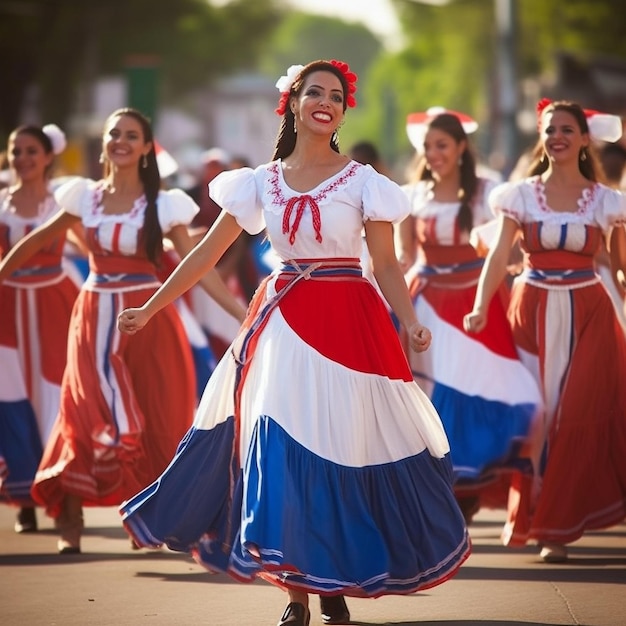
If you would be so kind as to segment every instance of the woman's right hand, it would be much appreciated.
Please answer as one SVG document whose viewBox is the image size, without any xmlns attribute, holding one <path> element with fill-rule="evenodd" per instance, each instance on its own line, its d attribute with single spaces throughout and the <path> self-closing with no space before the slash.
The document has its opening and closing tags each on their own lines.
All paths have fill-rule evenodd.
<svg viewBox="0 0 626 626">
<path fill-rule="evenodd" d="M 144 327 L 150 318 L 147 313 L 143 308 L 129 308 L 124 310 L 118 315 L 117 322 L 117 327 L 119 331 L 126 334 L 133 335 Z"/>
<path fill-rule="evenodd" d="M 478 333 L 482 331 L 485 327 L 487 323 L 487 314 L 479 310 L 475 310 L 470 313 L 464 316 L 463 323 L 464 328 L 466 332 L 471 333 Z"/>
</svg>

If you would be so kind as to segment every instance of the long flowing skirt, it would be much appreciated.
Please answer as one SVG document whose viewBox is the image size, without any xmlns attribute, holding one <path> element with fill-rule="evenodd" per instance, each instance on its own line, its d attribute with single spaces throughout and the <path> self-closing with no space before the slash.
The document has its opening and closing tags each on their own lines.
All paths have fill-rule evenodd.
<svg viewBox="0 0 626 626">
<path fill-rule="evenodd" d="M 310 591 L 373 597 L 385 594 L 407 593 L 439 584 L 453 575 L 470 553 L 469 536 L 452 490 L 448 442 L 435 409 L 413 380 L 391 319 L 373 287 L 365 280 L 301 280 L 277 303 L 271 298 L 286 285 L 284 278 L 271 277 L 259 288 L 243 331 L 223 357 L 207 386 L 193 424 L 163 476 L 121 506 L 125 526 L 139 544 L 190 552 L 208 569 L 223 571 L 244 582 L 259 576 L 279 586 Z"/>
<path fill-rule="evenodd" d="M 450 444 L 456 491 L 459 497 L 475 496 L 488 506 L 506 507 L 508 484 L 511 471 L 519 470 L 532 475 L 531 446 L 530 436 L 536 422 L 540 417 L 543 403 L 539 386 L 518 355 L 506 314 L 506 291 L 502 291 L 492 299 L 488 313 L 488 326 L 479 334 L 468 334 L 463 327 L 463 317 L 473 309 L 476 285 L 459 286 L 448 283 L 438 285 L 427 283 L 414 294 L 414 304 L 418 319 L 431 330 L 434 340 L 429 352 L 409 355 L 414 378 L 429 395 L 443 422 Z"/>
<path fill-rule="evenodd" d="M 608 293 L 600 283 L 577 289 L 544 289 L 521 282 L 513 287 L 510 316 L 516 339 L 528 363 L 545 389 L 547 415 L 544 432 L 543 460 L 539 488 L 527 477 L 517 475 L 512 486 L 507 522 L 503 535 L 504 542 L 510 545 L 522 545 L 528 541 L 567 543 L 577 540 L 585 531 L 608 527 L 621 522 L 626 515 L 626 340 Z"/>
<path fill-rule="evenodd" d="M 0 442 L 0 500 L 21 506 L 32 505 L 30 490 L 42 453 L 42 447 L 50 436 L 59 407 L 61 381 L 66 362 L 68 327 L 73 305 L 79 290 L 64 273 L 50 279 L 44 279 L 17 286 L 6 284 L 0 286 Z"/>
<path fill-rule="evenodd" d="M 61 503 L 66 493 L 79 496 L 85 505 L 101 506 L 116 505 L 154 480 L 167 466 L 180 440 L 191 424 L 196 403 L 195 375 L 191 352 L 179 315 L 172 304 L 155 315 L 144 331 L 135 336 L 121 335 L 116 328 L 117 315 L 125 308 L 142 305 L 155 289 L 151 288 L 126 291 L 99 291 L 81 290 L 75 305 L 71 321 L 67 365 L 62 384 L 61 407 L 43 455 L 32 490 L 33 497 L 53 518 L 59 514 Z"/>
</svg>

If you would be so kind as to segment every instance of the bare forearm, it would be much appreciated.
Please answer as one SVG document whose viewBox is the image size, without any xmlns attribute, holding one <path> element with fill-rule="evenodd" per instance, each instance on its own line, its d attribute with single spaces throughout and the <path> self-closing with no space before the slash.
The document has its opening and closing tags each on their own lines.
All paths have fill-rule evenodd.
<svg viewBox="0 0 626 626">
<path fill-rule="evenodd" d="M 143 308 L 150 316 L 183 294 L 195 284 L 200 282 L 209 293 L 213 297 L 223 306 L 229 300 L 228 305 L 232 311 L 236 310 L 234 298 L 227 290 L 221 279 L 213 269 L 224 252 L 242 230 L 229 214 L 223 214 L 211 229 L 198 244 L 194 247 L 185 229 L 180 228 L 171 232 L 170 236 L 180 256 L 185 255 L 181 262 L 155 294 L 146 302 Z"/>
<path fill-rule="evenodd" d="M 64 212 L 43 225 L 34 230 L 9 251 L 0 263 L 0 282 L 9 277 L 15 270 L 19 268 L 33 256 L 52 242 L 58 236 L 65 233 L 78 219 Z"/>
<path fill-rule="evenodd" d="M 397 263 L 390 263 L 378 268 L 374 267 L 374 275 L 382 293 L 394 312 L 400 322 L 407 330 L 417 321 L 414 309 L 407 290 L 401 268 Z"/>
<path fill-rule="evenodd" d="M 507 259 L 505 254 L 503 254 L 496 249 L 488 255 L 478 284 L 474 304 L 474 311 L 486 311 L 493 296 L 499 288 L 507 273 Z"/>
<path fill-rule="evenodd" d="M 246 310 L 237 300 L 225 284 L 217 271 L 213 269 L 201 278 L 200 283 L 206 292 L 227 312 L 234 317 L 240 322 L 243 322 L 246 314 Z"/>
<path fill-rule="evenodd" d="M 618 282 L 622 289 L 626 288 L 626 231 L 624 226 L 617 226 L 613 228 L 609 241 L 609 252 L 612 277 Z"/>
</svg>

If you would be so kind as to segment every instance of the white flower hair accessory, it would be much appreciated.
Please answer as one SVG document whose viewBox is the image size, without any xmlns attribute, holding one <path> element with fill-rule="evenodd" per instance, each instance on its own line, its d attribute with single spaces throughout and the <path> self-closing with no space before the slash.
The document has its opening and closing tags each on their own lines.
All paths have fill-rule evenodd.
<svg viewBox="0 0 626 626">
<path fill-rule="evenodd" d="M 51 142 L 54 154 L 56 155 L 63 152 L 67 145 L 65 133 L 55 124 L 47 124 L 42 127 L 42 131 L 47 135 Z"/>
<path fill-rule="evenodd" d="M 286 75 L 281 76 L 277 82 L 276 81 L 276 86 L 282 94 L 284 92 L 289 92 L 294 81 L 297 76 L 304 67 L 303 65 L 291 65 L 288 69 Z"/>
<path fill-rule="evenodd" d="M 287 69 L 287 74 L 280 77 L 276 83 L 276 86 L 281 94 L 278 106 L 275 111 L 280 115 L 284 115 L 291 88 L 298 74 L 304 69 L 304 65 L 299 64 L 297 65 L 292 65 Z"/>
</svg>

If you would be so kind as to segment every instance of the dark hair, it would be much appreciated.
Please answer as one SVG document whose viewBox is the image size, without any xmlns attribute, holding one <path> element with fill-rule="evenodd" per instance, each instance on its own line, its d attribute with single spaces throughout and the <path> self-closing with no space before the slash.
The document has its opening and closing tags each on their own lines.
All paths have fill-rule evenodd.
<svg viewBox="0 0 626 626">
<path fill-rule="evenodd" d="M 340 81 L 343 89 L 343 112 L 347 107 L 347 99 L 349 92 L 349 87 L 345 76 L 339 68 L 325 60 L 316 60 L 306 65 L 300 72 L 294 81 L 291 87 L 288 101 L 299 96 L 307 76 L 314 72 L 321 71 L 325 71 L 333 73 Z M 293 151 L 296 143 L 296 134 L 294 131 L 295 118 L 290 106 L 287 103 L 281 122 L 275 144 L 272 160 L 288 157 Z M 333 133 L 330 142 L 331 148 L 339 153 L 339 148 L 337 140 L 336 133 Z"/>
<path fill-rule="evenodd" d="M 624 175 L 626 166 L 626 149 L 619 144 L 609 143 L 599 151 L 599 157 L 605 177 L 610 184 L 617 186 L 620 184 Z"/>
<path fill-rule="evenodd" d="M 12 131 L 9 136 L 9 141 L 14 140 L 19 134 L 26 134 L 36 139 L 41 145 L 46 154 L 54 154 L 54 148 L 50 138 L 40 127 L 33 125 L 22 125 Z M 49 176 L 53 167 L 52 161 L 45 171 L 45 175 Z"/>
<path fill-rule="evenodd" d="M 581 149 L 578 160 L 579 171 L 586 178 L 591 181 L 596 182 L 603 177 L 601 165 L 593 147 L 590 143 L 588 146 Z M 575 102 L 562 100 L 552 102 L 541 112 L 541 118 L 548 112 L 555 111 L 563 111 L 568 113 L 574 117 L 582 134 L 589 134 L 589 128 L 585 112 L 581 106 Z M 538 175 L 546 171 L 549 165 L 548 161 L 545 157 L 543 146 L 543 140 L 539 138 L 533 150 L 531 157 L 531 162 L 527 171 L 527 176 L 533 176 Z"/>
<path fill-rule="evenodd" d="M 427 129 L 436 129 L 448 134 L 458 144 L 465 140 L 467 146 L 461 155 L 460 172 L 460 205 L 457 217 L 459 228 L 469 232 L 473 226 L 473 218 L 472 207 L 479 185 L 479 181 L 476 171 L 476 161 L 470 148 L 468 138 L 460 120 L 456 115 L 449 113 L 441 113 L 432 119 L 427 125 Z M 418 165 L 415 178 L 419 180 L 433 180 L 432 172 L 428 169 L 425 155 L 422 156 Z"/>
<path fill-rule="evenodd" d="M 120 108 L 109 115 L 107 122 L 115 117 L 128 116 L 136 120 L 141 126 L 145 143 L 151 142 L 152 146 L 146 157 L 146 167 L 143 166 L 143 158 L 138 162 L 138 173 L 143 186 L 147 203 L 144 220 L 142 239 L 146 255 L 152 263 L 159 264 L 163 251 L 163 233 L 158 219 L 157 206 L 157 200 L 161 184 L 161 179 L 157 163 L 153 133 L 150 121 L 138 110 L 131 108 Z M 110 163 L 106 160 L 104 170 L 105 178 L 110 172 Z"/>
<path fill-rule="evenodd" d="M 365 140 L 353 144 L 349 151 L 351 158 L 356 161 L 363 164 L 369 164 L 376 167 L 380 161 L 380 155 L 378 150 L 372 142 Z"/>
</svg>

